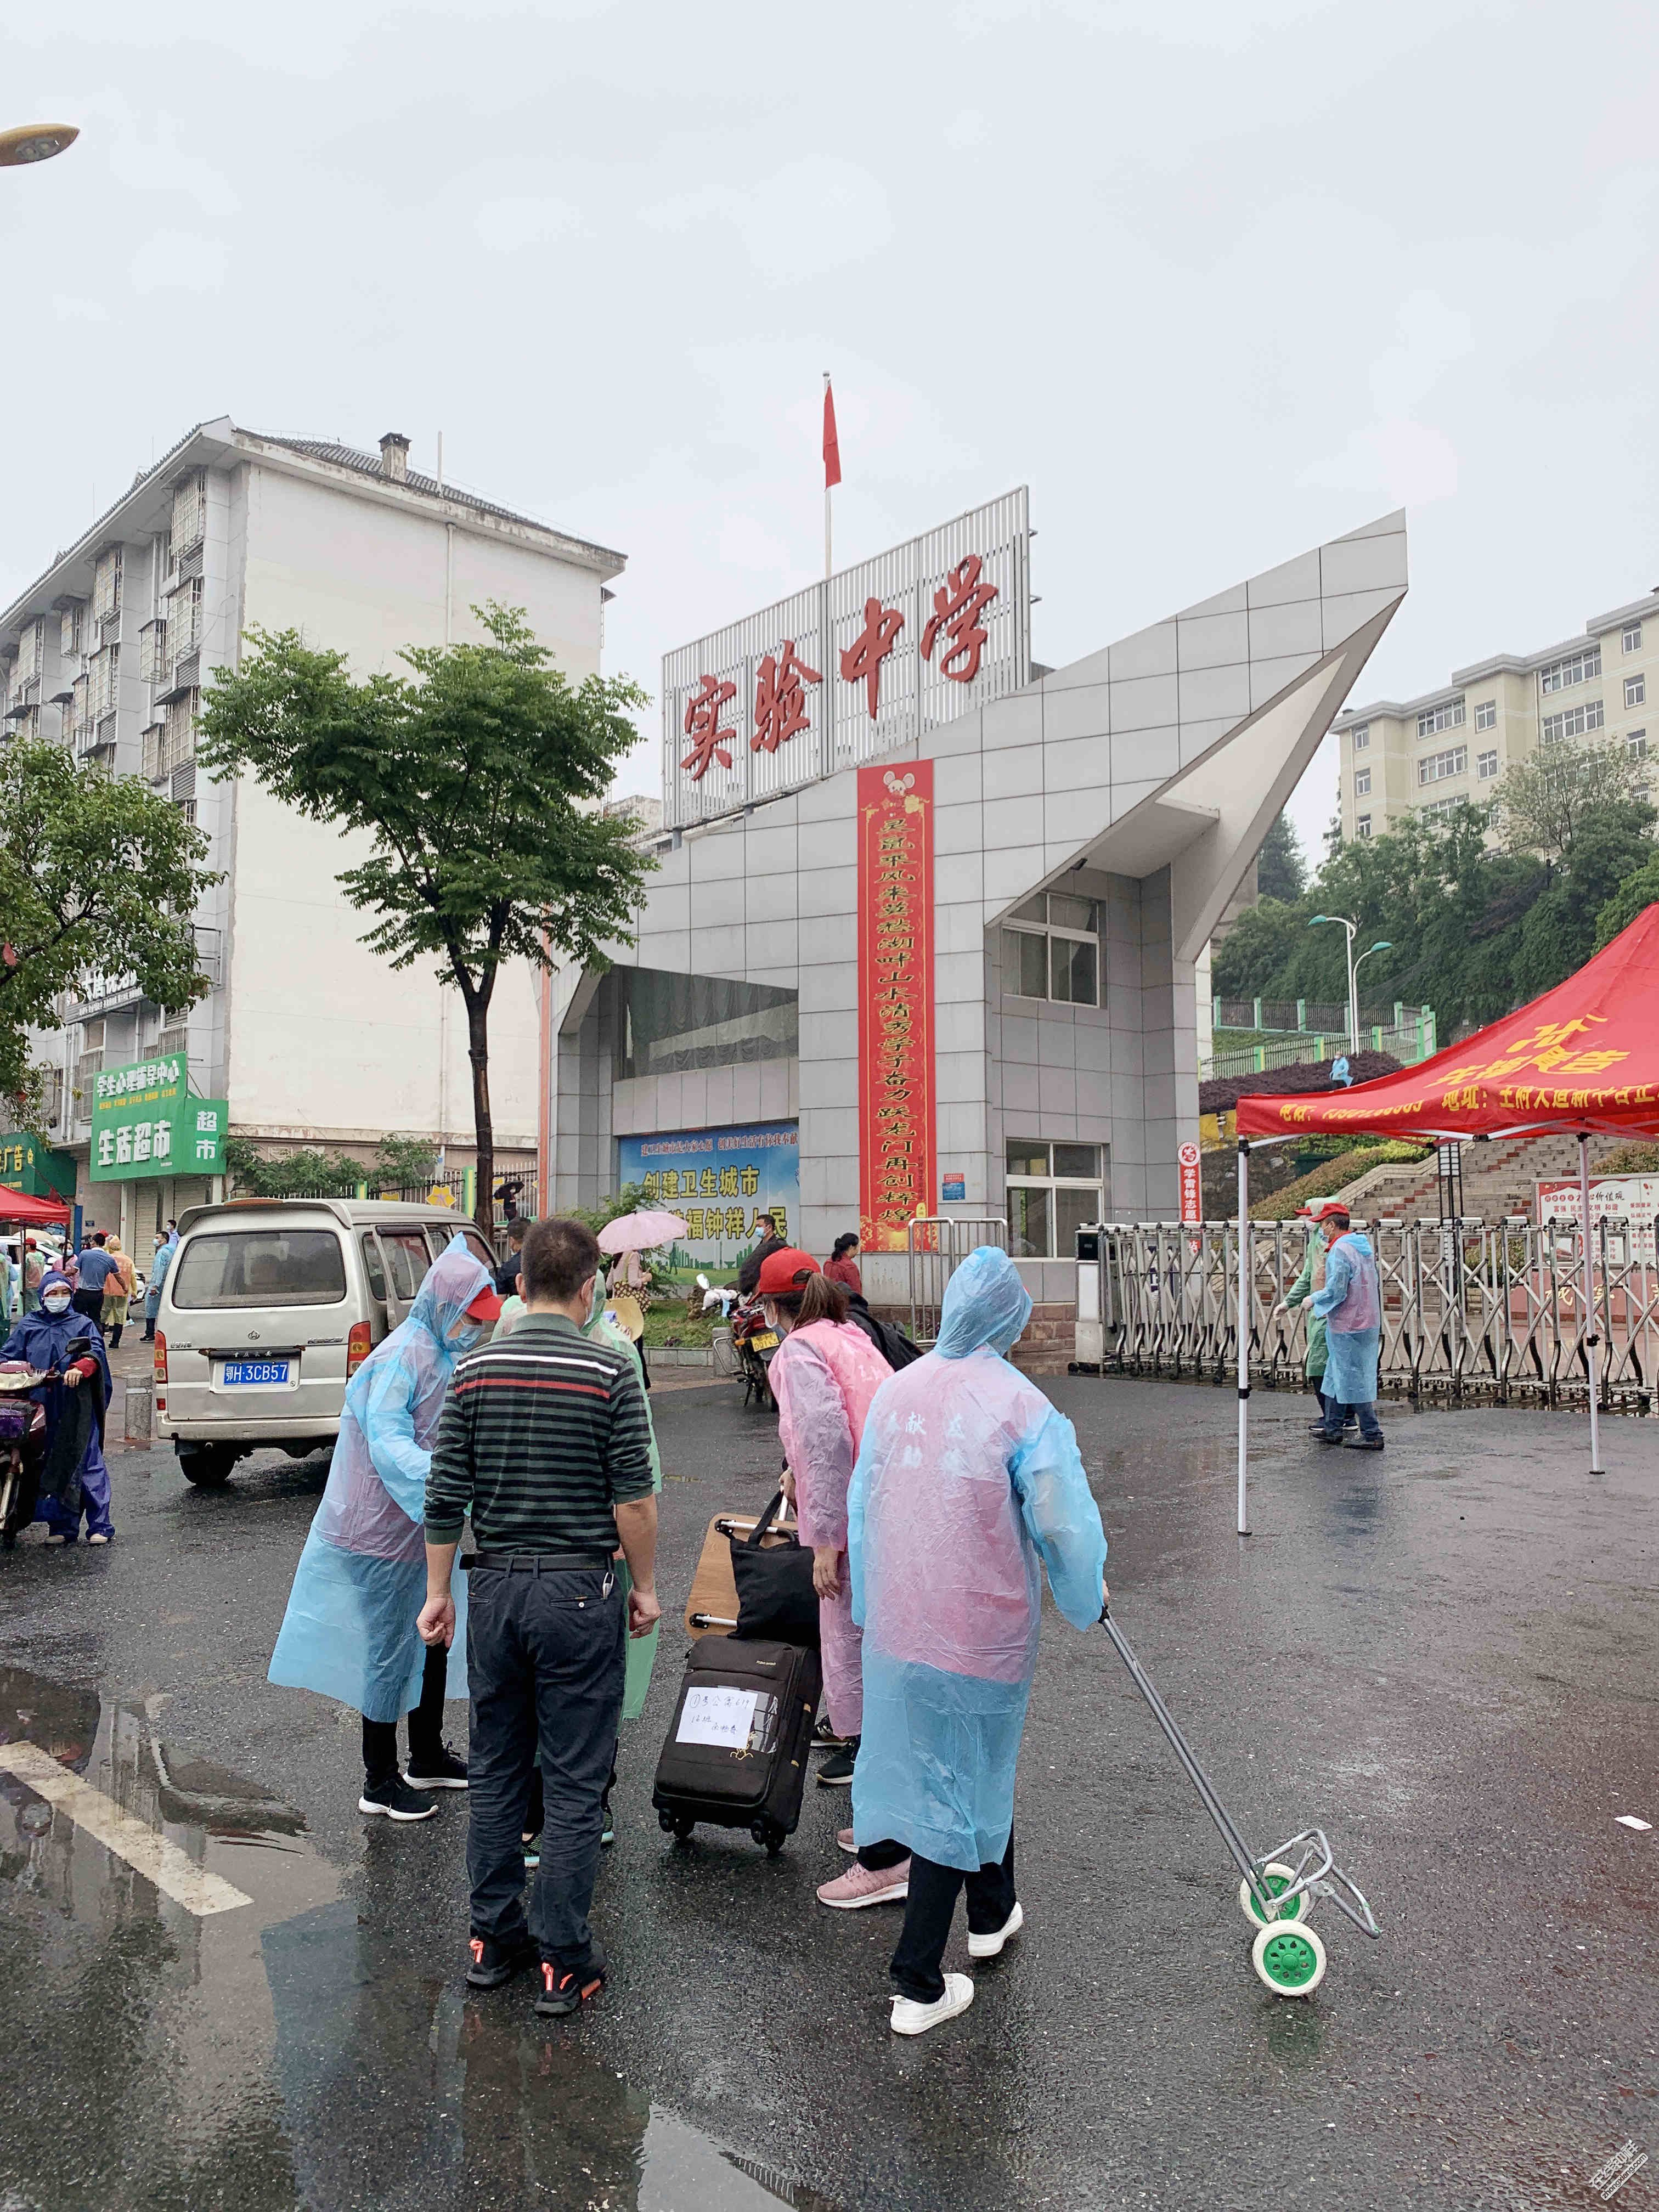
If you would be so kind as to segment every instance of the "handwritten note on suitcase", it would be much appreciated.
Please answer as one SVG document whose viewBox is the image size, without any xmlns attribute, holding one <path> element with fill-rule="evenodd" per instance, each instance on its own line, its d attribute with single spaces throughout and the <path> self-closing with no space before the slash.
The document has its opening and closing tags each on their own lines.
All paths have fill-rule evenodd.
<svg viewBox="0 0 1659 2212">
<path fill-rule="evenodd" d="M 717 1686 L 696 1686 L 687 1689 L 675 1741 L 683 1744 L 698 1744 L 743 1751 L 749 1744 L 760 1692 Z"/>
</svg>

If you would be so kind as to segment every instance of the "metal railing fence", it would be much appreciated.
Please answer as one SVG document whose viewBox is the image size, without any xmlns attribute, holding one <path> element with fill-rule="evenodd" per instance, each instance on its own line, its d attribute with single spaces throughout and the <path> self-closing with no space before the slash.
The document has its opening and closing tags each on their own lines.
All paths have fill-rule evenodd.
<svg viewBox="0 0 1659 2212">
<path fill-rule="evenodd" d="M 925 1349 L 937 1340 L 944 1292 L 956 1267 L 971 1251 L 985 1244 L 1007 1250 L 1006 1218 L 953 1216 L 915 1218 L 907 1225 L 910 1337 Z"/>
<path fill-rule="evenodd" d="M 1583 1407 L 1588 1400 L 1583 1259 L 1578 1223 L 1511 1218 L 1494 1223 L 1379 1221 L 1366 1225 L 1377 1256 L 1382 1304 L 1378 1387 L 1384 1395 L 1470 1402 Z M 1104 1371 L 1231 1382 L 1237 1363 L 1237 1222 L 1169 1223 L 1109 1225 L 1100 1232 Z M 1629 1222 L 1608 1218 L 1591 1225 L 1600 1404 L 1611 1411 L 1652 1411 L 1659 1353 L 1659 1265 L 1638 1255 Z M 1250 1223 L 1245 1273 L 1253 1387 L 1303 1387 L 1309 1307 L 1281 1308 L 1302 1267 L 1310 1230 L 1290 1221 Z"/>
</svg>

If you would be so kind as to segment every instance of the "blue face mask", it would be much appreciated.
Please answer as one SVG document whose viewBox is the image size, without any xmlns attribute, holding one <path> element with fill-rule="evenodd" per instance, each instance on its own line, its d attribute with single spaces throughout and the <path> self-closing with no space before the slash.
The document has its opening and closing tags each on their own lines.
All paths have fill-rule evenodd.
<svg viewBox="0 0 1659 2212">
<path fill-rule="evenodd" d="M 464 1316 L 450 1331 L 450 1340 L 459 1352 L 464 1353 L 483 1341 L 488 1331 L 489 1324 L 470 1321 Z"/>
</svg>

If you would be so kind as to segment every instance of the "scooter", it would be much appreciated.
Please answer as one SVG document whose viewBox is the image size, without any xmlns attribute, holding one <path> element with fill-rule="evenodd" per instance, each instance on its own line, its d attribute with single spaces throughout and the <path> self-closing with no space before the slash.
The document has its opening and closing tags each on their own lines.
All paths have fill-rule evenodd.
<svg viewBox="0 0 1659 2212">
<path fill-rule="evenodd" d="M 767 1321 L 758 1299 L 738 1303 L 732 1314 L 732 1340 L 738 1363 L 738 1370 L 745 1383 L 745 1406 L 752 1400 L 766 1410 L 775 1410 L 775 1401 L 769 1385 L 769 1366 L 781 1339 Z"/>
</svg>

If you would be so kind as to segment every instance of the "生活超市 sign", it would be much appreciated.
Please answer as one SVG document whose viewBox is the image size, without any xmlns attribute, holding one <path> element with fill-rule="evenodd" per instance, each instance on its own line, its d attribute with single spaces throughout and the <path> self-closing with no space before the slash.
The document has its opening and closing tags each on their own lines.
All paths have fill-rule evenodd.
<svg viewBox="0 0 1659 2212">
<path fill-rule="evenodd" d="M 933 1214 L 937 1185 L 934 1064 L 933 762 L 920 759 L 892 768 L 858 770 L 858 984 L 861 1243 L 870 1251 L 905 1250 L 910 1218 Z"/>
<path fill-rule="evenodd" d="M 228 1116 L 227 1101 L 200 1098 L 189 1091 L 186 1059 L 180 1054 L 100 1072 L 94 1079 L 89 1172 L 93 1180 L 147 1179 L 222 1174 Z"/>
</svg>

